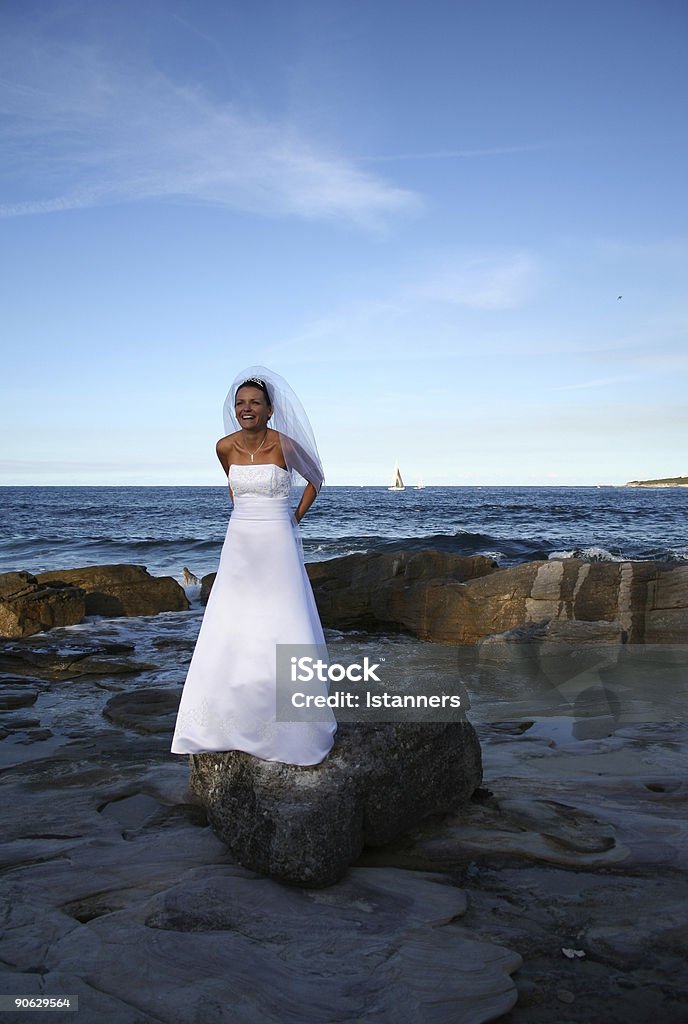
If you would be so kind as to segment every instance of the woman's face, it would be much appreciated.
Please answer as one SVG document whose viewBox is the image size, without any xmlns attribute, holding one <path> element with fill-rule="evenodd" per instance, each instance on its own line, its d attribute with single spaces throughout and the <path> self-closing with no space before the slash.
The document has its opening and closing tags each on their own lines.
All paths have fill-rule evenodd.
<svg viewBox="0 0 688 1024">
<path fill-rule="evenodd" d="M 262 431 L 267 427 L 268 419 L 272 412 L 265 395 L 261 389 L 247 385 L 239 389 L 235 398 L 235 413 L 240 426 L 244 429 Z"/>
</svg>

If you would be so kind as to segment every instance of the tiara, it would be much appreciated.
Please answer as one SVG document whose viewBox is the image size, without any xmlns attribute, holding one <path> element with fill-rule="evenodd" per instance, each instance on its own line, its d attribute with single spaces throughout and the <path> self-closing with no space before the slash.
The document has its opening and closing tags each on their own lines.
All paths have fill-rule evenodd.
<svg viewBox="0 0 688 1024">
<path fill-rule="evenodd" d="M 265 381 L 260 378 L 256 377 L 251 377 L 242 382 L 242 386 L 247 384 L 254 383 L 264 388 L 266 387 Z"/>
</svg>

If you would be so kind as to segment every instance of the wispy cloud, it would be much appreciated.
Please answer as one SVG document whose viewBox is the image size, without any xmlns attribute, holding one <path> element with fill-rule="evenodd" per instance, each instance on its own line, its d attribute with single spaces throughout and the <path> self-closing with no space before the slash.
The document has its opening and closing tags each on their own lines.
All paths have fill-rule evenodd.
<svg viewBox="0 0 688 1024">
<path fill-rule="evenodd" d="M 307 360 L 311 362 L 345 362 L 354 356 L 365 362 L 393 358 L 395 362 L 418 359 L 418 343 L 403 344 L 405 338 L 422 338 L 422 351 L 428 355 L 444 351 L 449 343 L 451 351 L 456 351 L 456 331 L 452 330 L 450 343 L 436 324 L 448 315 L 451 322 L 459 312 L 489 314 L 525 306 L 539 286 L 540 269 L 537 259 L 527 251 L 473 255 L 458 254 L 428 257 L 422 269 L 402 274 L 395 283 L 379 289 L 377 298 L 353 300 L 321 316 L 314 317 L 288 339 L 272 346 L 265 355 L 265 359 Z"/>
<path fill-rule="evenodd" d="M 585 390 L 608 386 L 627 382 L 638 378 L 638 375 L 628 374 L 621 374 L 595 378 L 580 382 L 575 382 L 558 385 L 550 385 L 550 391 L 556 391 Z"/>
<path fill-rule="evenodd" d="M 123 201 L 178 198 L 268 215 L 292 215 L 305 218 L 345 220 L 369 227 L 381 226 L 389 216 L 420 206 L 420 196 L 359 168 L 351 159 L 326 150 L 294 126 L 212 98 L 198 85 L 178 84 L 150 67 L 111 63 L 97 47 L 5 40 L 0 105 L 5 125 L 0 136 L 4 153 L 4 201 L 0 206 L 2 217 L 36 214 Z"/>
<path fill-rule="evenodd" d="M 470 159 L 535 152 L 551 149 L 555 143 L 547 142 L 539 143 L 507 145 L 479 148 L 463 148 L 375 155 L 362 158 L 367 162 L 428 161 L 452 159 Z"/>
<path fill-rule="evenodd" d="M 509 309 L 522 305 L 533 289 L 537 273 L 535 261 L 530 254 L 519 252 L 510 255 L 452 259 L 415 287 L 415 295 L 418 300 L 445 303 L 475 309 L 490 310 Z"/>
</svg>

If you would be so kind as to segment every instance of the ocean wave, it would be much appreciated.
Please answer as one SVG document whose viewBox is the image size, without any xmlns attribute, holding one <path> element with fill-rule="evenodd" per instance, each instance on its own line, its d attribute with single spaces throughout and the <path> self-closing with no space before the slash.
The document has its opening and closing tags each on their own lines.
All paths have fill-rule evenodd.
<svg viewBox="0 0 688 1024">
<path fill-rule="evenodd" d="M 526 562 L 574 558 L 590 562 L 619 562 L 632 560 L 643 561 L 652 560 L 682 563 L 688 561 L 688 548 L 662 548 L 631 547 L 627 549 L 591 544 L 561 548 L 548 538 L 531 538 L 495 536 L 487 533 L 461 531 L 454 534 L 429 534 L 425 536 L 402 536 L 395 539 L 380 536 L 358 537 L 342 537 L 330 540 L 319 539 L 311 548 L 305 543 L 307 559 L 315 561 L 352 554 L 403 550 L 410 553 L 431 550 L 467 556 L 480 555 L 492 559 L 502 568 Z"/>
<path fill-rule="evenodd" d="M 508 539 L 484 533 L 461 532 L 454 534 L 433 533 L 422 536 L 400 536 L 393 538 L 378 535 L 358 536 L 340 536 L 336 538 L 315 538 L 310 541 L 304 538 L 304 549 L 307 561 L 317 561 L 354 554 L 379 553 L 402 550 L 411 553 L 431 550 L 467 556 L 479 554 L 492 559 L 499 564 L 511 564 L 532 560 L 545 560 L 551 545 L 544 547 L 540 541 L 535 542 L 518 538 Z"/>
<path fill-rule="evenodd" d="M 547 557 L 551 560 L 566 559 L 578 559 L 589 562 L 598 562 L 653 561 L 682 563 L 688 561 L 688 549 L 678 549 L 674 550 L 665 548 L 653 549 L 646 549 L 630 552 L 616 552 L 595 546 L 565 550 L 552 550 Z"/>
<path fill-rule="evenodd" d="M 310 562 L 327 561 L 336 558 L 354 555 L 367 554 L 369 550 L 362 548 L 354 548 L 339 550 L 332 552 L 326 552 L 321 549 L 309 550 L 304 544 L 304 556 L 306 562 Z"/>
<path fill-rule="evenodd" d="M 33 545 L 42 547 L 49 546 L 74 545 L 84 549 L 92 547 L 102 548 L 109 546 L 143 550 L 151 548 L 189 548 L 195 550 L 204 550 L 217 548 L 222 546 L 225 537 L 207 538 L 178 536 L 174 537 L 164 537 L 152 535 L 144 537 L 128 536 L 96 536 L 61 534 L 63 535 L 17 536 L 3 539 L 0 544 L 0 548 L 6 552 L 15 549 L 28 550 Z"/>
<path fill-rule="evenodd" d="M 541 539 L 507 538 L 486 533 L 460 531 L 451 535 L 433 534 L 422 537 L 405 538 L 401 541 L 385 541 L 375 549 L 388 550 L 401 547 L 410 551 L 433 550 L 468 556 L 481 555 L 494 559 L 500 564 L 512 564 L 525 561 L 546 559 L 549 545 L 544 545 Z"/>
<path fill-rule="evenodd" d="M 592 546 L 591 547 L 579 548 L 569 550 L 553 551 L 549 553 L 548 559 L 552 560 L 565 559 L 571 559 L 575 558 L 590 562 L 599 562 L 604 561 L 619 562 L 628 560 L 627 557 L 621 554 L 616 554 L 600 547 Z"/>
</svg>

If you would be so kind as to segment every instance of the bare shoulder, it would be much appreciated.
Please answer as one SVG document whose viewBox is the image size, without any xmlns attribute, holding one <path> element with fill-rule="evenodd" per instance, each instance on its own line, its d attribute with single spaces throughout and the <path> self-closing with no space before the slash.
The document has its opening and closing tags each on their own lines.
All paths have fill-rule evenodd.
<svg viewBox="0 0 688 1024">
<path fill-rule="evenodd" d="M 216 450 L 218 454 L 222 454 L 231 452 L 235 448 L 236 440 L 241 432 L 240 430 L 219 439 L 216 444 Z"/>
<path fill-rule="evenodd" d="M 219 439 L 216 444 L 216 453 L 225 473 L 228 474 L 235 448 L 235 439 L 239 431 Z"/>
<path fill-rule="evenodd" d="M 282 435 L 276 430 L 272 428 L 268 428 L 268 434 L 267 445 L 268 449 L 277 459 L 277 464 L 282 466 L 282 468 L 286 468 L 286 461 L 284 455 L 282 440 Z"/>
</svg>

